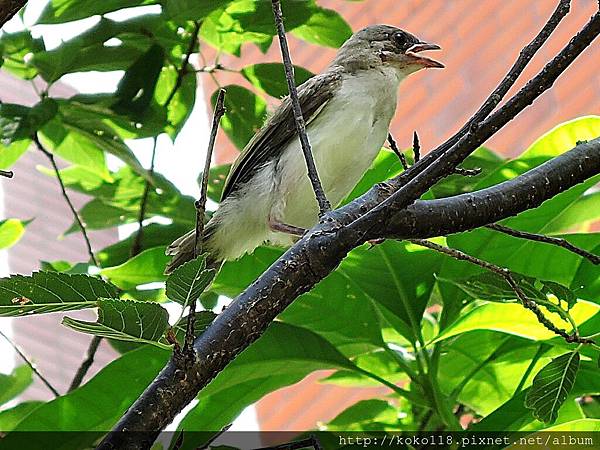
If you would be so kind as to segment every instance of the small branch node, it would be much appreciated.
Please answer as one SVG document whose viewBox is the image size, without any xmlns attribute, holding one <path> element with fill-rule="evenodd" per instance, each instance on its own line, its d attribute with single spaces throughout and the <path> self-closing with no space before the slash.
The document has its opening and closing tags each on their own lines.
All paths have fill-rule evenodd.
<svg viewBox="0 0 600 450">
<path fill-rule="evenodd" d="M 10 171 L 0 170 L 0 176 L 8 178 L 13 178 L 14 174 L 13 171 Z"/>
<path fill-rule="evenodd" d="M 466 169 L 464 168 L 456 167 L 453 172 L 455 174 L 467 177 L 473 177 L 478 175 L 481 174 L 482 170 L 481 168 Z"/>
<path fill-rule="evenodd" d="M 404 170 L 408 170 L 409 166 L 405 156 L 399 149 L 395 140 L 392 134 L 388 132 L 388 136 L 387 139 L 389 143 L 391 149 L 396 155 L 399 159 Z"/>
<path fill-rule="evenodd" d="M 421 152 L 420 142 L 419 137 L 417 131 L 413 131 L 413 143 L 412 148 L 413 146 L 414 159 L 415 163 L 419 161 L 420 160 Z"/>
</svg>

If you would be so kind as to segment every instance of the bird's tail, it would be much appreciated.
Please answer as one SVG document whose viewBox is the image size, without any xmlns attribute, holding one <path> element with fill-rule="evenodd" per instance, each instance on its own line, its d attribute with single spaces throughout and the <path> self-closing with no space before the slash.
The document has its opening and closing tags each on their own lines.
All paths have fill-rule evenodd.
<svg viewBox="0 0 600 450">
<path fill-rule="evenodd" d="M 178 238 L 167 247 L 166 251 L 166 255 L 171 256 L 171 260 L 167 265 L 164 273 L 168 275 L 173 272 L 176 268 L 188 261 L 194 259 L 195 249 L 195 229 L 192 229 L 191 231 Z M 218 258 L 212 255 L 206 244 L 208 243 L 213 233 L 212 227 L 210 221 L 204 230 L 202 242 L 202 248 L 209 252 L 206 261 L 206 268 L 212 268 L 216 269 L 221 265 L 222 261 Z"/>
</svg>

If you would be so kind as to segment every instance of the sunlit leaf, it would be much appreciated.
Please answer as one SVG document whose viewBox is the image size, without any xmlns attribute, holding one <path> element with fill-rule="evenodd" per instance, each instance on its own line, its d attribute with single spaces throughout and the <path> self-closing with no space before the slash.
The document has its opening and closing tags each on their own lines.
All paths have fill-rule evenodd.
<svg viewBox="0 0 600 450">
<path fill-rule="evenodd" d="M 262 63 L 244 67 L 241 72 L 246 79 L 256 87 L 271 96 L 276 98 L 280 98 L 288 95 L 288 88 L 283 65 L 280 63 Z M 296 86 L 300 85 L 313 76 L 311 72 L 299 66 L 294 66 L 294 75 Z"/>
<path fill-rule="evenodd" d="M 165 280 L 164 270 L 170 258 L 165 255 L 165 247 L 162 246 L 149 249 L 144 251 L 118 266 L 105 268 L 101 270 L 101 274 L 109 279 L 116 285 L 121 288 L 126 289 L 132 288 L 138 285 Z"/>
<path fill-rule="evenodd" d="M 27 139 L 21 139 L 21 140 L 14 142 L 7 146 L 1 145 L 0 143 L 0 169 L 9 169 L 27 150 L 31 144 L 31 140 Z"/>
<path fill-rule="evenodd" d="M 166 294 L 170 299 L 179 303 L 185 307 L 190 305 L 190 303 L 197 301 L 200 295 L 211 282 L 215 275 L 215 271 L 211 269 L 206 270 L 206 259 L 204 255 L 193 260 L 189 261 L 178 267 L 168 276 L 166 283 Z"/>
<path fill-rule="evenodd" d="M 72 275 L 58 272 L 34 272 L 31 276 L 15 275 L 0 279 L 0 316 L 16 316 L 82 309 L 96 306 L 98 298 L 105 297 L 116 297 L 117 293 L 115 287 L 99 278 L 81 274 Z"/>
<path fill-rule="evenodd" d="M 18 396 L 30 386 L 33 380 L 33 370 L 27 365 L 21 365 L 14 369 L 11 374 L 4 374 L 0 373 L 0 406 L 7 402 Z"/>
<path fill-rule="evenodd" d="M 26 223 L 16 219 L 7 219 L 0 221 L 0 249 L 5 249 L 10 247 L 17 243 L 21 238 L 24 235 Z"/>
<path fill-rule="evenodd" d="M 560 408 L 567 398 L 573 386 L 578 371 L 580 358 L 579 354 L 576 350 L 575 352 L 567 353 L 554 359 L 535 376 L 532 386 L 527 395 L 525 405 L 528 408 L 533 409 L 534 416 L 539 420 L 547 423 L 551 423 L 555 422 Z"/>
<path fill-rule="evenodd" d="M 56 24 L 85 18 L 90 16 L 103 14 L 124 8 L 159 3 L 159 0 L 107 0 L 100 2 L 93 0 L 51 0 L 46 6 L 37 20 L 37 24 Z"/>
<path fill-rule="evenodd" d="M 62 323 L 70 328 L 80 332 L 113 339 L 142 343 L 149 343 L 164 348 L 170 348 L 167 344 L 158 342 L 163 336 L 168 326 L 168 312 L 158 304 L 153 302 L 142 302 L 129 300 L 109 299 L 99 299 L 98 304 L 98 317 L 97 322 L 85 321 L 64 316 Z"/>
</svg>

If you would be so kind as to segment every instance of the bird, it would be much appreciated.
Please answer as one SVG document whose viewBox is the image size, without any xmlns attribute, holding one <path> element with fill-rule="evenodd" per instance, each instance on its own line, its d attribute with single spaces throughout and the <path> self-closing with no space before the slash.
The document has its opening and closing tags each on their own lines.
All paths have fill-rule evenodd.
<svg viewBox="0 0 600 450">
<path fill-rule="evenodd" d="M 349 194 L 373 162 L 387 138 L 389 127 L 397 106 L 397 91 L 400 83 L 410 75 L 426 68 L 444 68 L 443 64 L 420 53 L 427 50 L 439 50 L 441 46 L 423 41 L 411 33 L 390 25 L 380 24 L 369 26 L 356 32 L 340 47 L 331 63 L 325 71 L 309 79 L 298 87 L 298 95 L 318 175 L 330 204 L 337 205 Z M 219 207 L 206 225 L 202 240 L 202 250 L 208 253 L 213 265 L 228 260 L 235 260 L 265 243 L 286 247 L 291 245 L 318 221 L 319 210 L 298 136 L 290 98 L 286 97 L 260 130 L 253 136 L 232 166 L 225 182 Z M 165 253 L 172 257 L 165 270 L 167 274 L 195 256 L 195 230 L 191 230 L 168 246 Z"/>
</svg>

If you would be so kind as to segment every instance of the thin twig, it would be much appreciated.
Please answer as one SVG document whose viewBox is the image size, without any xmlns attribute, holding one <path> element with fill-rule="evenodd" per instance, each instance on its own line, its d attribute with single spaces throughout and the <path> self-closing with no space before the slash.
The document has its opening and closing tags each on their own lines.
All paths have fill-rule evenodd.
<svg viewBox="0 0 600 450">
<path fill-rule="evenodd" d="M 413 143 L 412 148 L 413 146 L 414 160 L 416 164 L 421 158 L 420 151 L 421 150 L 419 137 L 417 132 L 416 129 L 413 133 Z"/>
<path fill-rule="evenodd" d="M 409 166 L 405 156 L 399 149 L 395 140 L 392 134 L 388 132 L 388 137 L 387 139 L 391 149 L 396 155 L 399 159 L 401 163 L 404 170 L 408 170 Z"/>
<path fill-rule="evenodd" d="M 596 265 L 600 264 L 600 257 L 594 254 L 572 244 L 568 241 L 562 238 L 555 237 L 532 233 L 522 231 L 510 228 L 500 224 L 490 224 L 485 226 L 486 228 L 506 234 L 515 237 L 549 244 L 561 247 L 569 251 L 589 260 L 592 263 Z"/>
<path fill-rule="evenodd" d="M 79 227 L 87 248 L 88 254 L 91 260 L 95 266 L 99 267 L 99 264 L 94 254 L 90 240 L 88 236 L 86 228 L 80 217 L 69 196 L 53 154 L 46 150 L 43 146 L 36 134 L 31 137 L 38 149 L 40 151 L 49 159 L 59 183 L 61 189 L 62 195 L 66 202 L 73 216 Z"/>
<path fill-rule="evenodd" d="M 225 113 L 224 100 L 226 90 L 221 88 L 219 90 L 215 107 L 210 135 L 202 178 L 200 197 L 195 203 L 196 211 L 196 215 L 194 251 L 194 258 L 202 252 L 201 246 L 204 229 L 204 219 L 207 197 L 208 181 L 212 157 L 220 120 Z M 193 356 L 195 353 L 193 347 L 195 336 L 194 330 L 196 301 L 189 303 L 189 310 L 186 328 L 186 333 L 183 348 L 181 352 L 184 356 Z"/>
<path fill-rule="evenodd" d="M 204 228 L 204 216 L 206 207 L 208 183 L 213 152 L 220 120 L 226 111 L 224 105 L 224 98 L 226 93 L 225 89 L 221 88 L 218 93 L 214 111 L 212 125 L 201 183 L 201 190 L 199 200 L 195 203 L 196 209 L 196 227 L 194 253 L 195 258 L 201 251 L 201 245 Z"/>
<path fill-rule="evenodd" d="M 68 392 L 72 391 L 80 386 L 85 376 L 93 364 L 95 355 L 102 340 L 102 337 L 98 336 L 94 336 L 90 342 L 89 346 L 86 352 L 86 356 L 77 371 L 69 387 Z"/>
<path fill-rule="evenodd" d="M 0 176 L 8 178 L 13 178 L 14 174 L 12 171 L 10 171 L 0 170 Z"/>
<path fill-rule="evenodd" d="M 191 35 L 182 64 L 178 71 L 177 79 L 163 106 L 166 109 L 170 104 L 183 82 L 185 75 L 189 72 L 188 67 L 190 58 L 195 46 L 198 41 L 198 36 L 202 22 L 197 20 L 194 24 L 194 28 Z"/>
<path fill-rule="evenodd" d="M 145 219 L 147 204 L 149 195 L 152 185 L 150 181 L 146 180 L 140 203 L 138 219 L 138 229 L 133 241 L 130 251 L 130 258 L 140 253 L 142 248 L 143 230 L 143 222 Z M 155 161 L 157 149 L 157 138 L 156 135 L 153 139 L 153 143 L 150 167 L 148 171 L 150 177 L 153 176 L 155 168 Z"/>
<path fill-rule="evenodd" d="M 272 6 L 277 30 L 289 93 L 297 131 L 306 162 L 308 174 L 310 180 L 318 203 L 321 216 L 330 211 L 331 206 L 325 195 L 317 170 L 314 160 L 311 147 L 306 132 L 306 127 L 299 100 L 294 78 L 294 70 L 285 34 L 280 0 L 272 0 Z"/>
<path fill-rule="evenodd" d="M 576 332 L 570 334 L 554 325 L 550 320 L 546 318 L 535 302 L 527 296 L 513 276 L 510 270 L 469 255 L 459 250 L 445 247 L 427 240 L 421 239 L 411 239 L 410 242 L 433 250 L 442 253 L 459 260 L 466 261 L 486 269 L 502 277 L 510 286 L 523 306 L 533 312 L 536 316 L 538 321 L 546 328 L 556 334 L 564 338 L 566 342 L 571 343 L 576 342 L 582 344 L 594 344 L 592 340 L 580 337 Z"/>
<path fill-rule="evenodd" d="M 4 332 L 0 331 L 0 335 L 9 343 L 14 350 L 23 360 L 46 386 L 54 395 L 54 396 L 59 398 L 60 394 L 50 383 L 38 370 L 35 366 L 20 349 Z"/>
<path fill-rule="evenodd" d="M 232 424 L 230 423 L 224 427 L 218 432 L 209 439 L 202 447 L 199 447 L 195 450 L 205 450 L 209 449 L 214 442 L 226 432 L 231 428 Z"/>
</svg>

